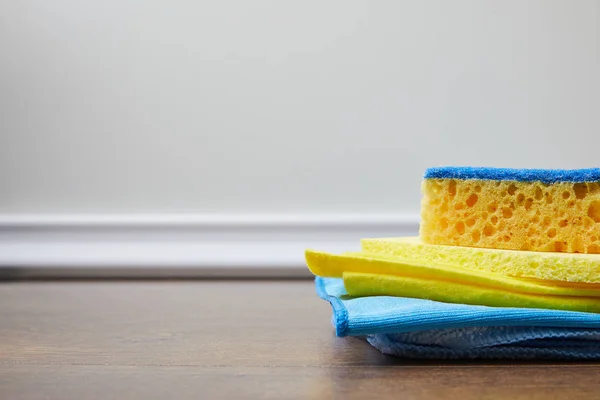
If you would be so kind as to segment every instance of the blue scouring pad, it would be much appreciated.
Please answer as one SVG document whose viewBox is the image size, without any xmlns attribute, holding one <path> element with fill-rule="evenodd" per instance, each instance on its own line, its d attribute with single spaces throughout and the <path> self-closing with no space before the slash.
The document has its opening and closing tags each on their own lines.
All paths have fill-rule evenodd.
<svg viewBox="0 0 600 400">
<path fill-rule="evenodd" d="M 455 167 L 448 166 L 426 169 L 424 179 L 456 179 L 465 180 L 469 179 L 482 180 L 492 180 L 533 182 L 538 181 L 549 184 L 560 182 L 589 182 L 600 181 L 600 168 L 576 169 L 571 170 L 557 169 L 518 169 L 502 168 L 480 167 Z"/>
</svg>

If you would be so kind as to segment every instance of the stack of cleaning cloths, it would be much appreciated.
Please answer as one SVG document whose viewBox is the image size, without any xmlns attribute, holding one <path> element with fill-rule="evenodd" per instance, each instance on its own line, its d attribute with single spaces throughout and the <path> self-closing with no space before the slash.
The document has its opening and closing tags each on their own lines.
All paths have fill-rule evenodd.
<svg viewBox="0 0 600 400">
<path fill-rule="evenodd" d="M 573 360 L 600 359 L 600 207 L 600 169 L 572 170 L 525 170 L 445 167 L 427 170 L 423 184 L 422 218 L 419 238 L 362 239 L 362 252 L 337 255 L 308 250 L 305 255 L 308 266 L 315 276 L 318 295 L 331 303 L 334 312 L 333 321 L 338 336 L 363 336 L 383 353 L 413 358 L 456 359 L 460 358 L 567 359 Z"/>
</svg>

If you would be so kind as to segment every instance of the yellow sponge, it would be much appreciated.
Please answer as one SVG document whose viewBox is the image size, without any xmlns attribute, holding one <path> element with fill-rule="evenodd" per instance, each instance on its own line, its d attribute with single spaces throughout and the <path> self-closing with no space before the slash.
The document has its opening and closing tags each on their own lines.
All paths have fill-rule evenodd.
<svg viewBox="0 0 600 400">
<path fill-rule="evenodd" d="M 600 169 L 563 171 L 559 170 L 512 170 L 488 168 L 463 168 L 445 167 L 427 170 L 422 186 L 422 193 L 420 238 L 426 243 L 490 248 L 552 252 L 587 253 L 600 253 Z"/>
<path fill-rule="evenodd" d="M 405 259 L 418 260 L 423 263 L 445 263 L 471 270 L 485 271 L 509 276 L 562 282 L 555 282 L 555 285 L 574 286 L 568 282 L 574 283 L 595 284 L 600 284 L 600 254 L 578 254 L 520 251 L 451 246 L 426 244 L 415 237 L 406 238 L 388 238 L 366 239 L 361 240 L 363 252 L 381 255 L 388 255 L 400 257 Z"/>
</svg>

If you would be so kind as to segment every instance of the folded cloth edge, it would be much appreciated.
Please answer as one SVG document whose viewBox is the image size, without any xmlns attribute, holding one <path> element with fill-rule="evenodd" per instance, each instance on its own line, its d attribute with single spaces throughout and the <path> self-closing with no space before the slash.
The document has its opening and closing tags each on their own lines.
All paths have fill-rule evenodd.
<svg viewBox="0 0 600 400">
<path fill-rule="evenodd" d="M 330 303 L 333 310 L 332 322 L 335 328 L 337 336 L 359 336 L 382 333 L 395 333 L 446 328 L 455 328 L 481 326 L 532 326 L 545 327 L 600 328 L 600 314 L 594 314 L 581 312 L 540 309 L 514 308 L 475 306 L 460 304 L 437 303 L 437 309 L 430 312 L 421 310 L 420 314 L 414 316 L 418 322 L 407 326 L 403 320 L 407 315 L 407 309 L 401 310 L 401 314 L 397 315 L 382 314 L 374 316 L 367 321 L 359 319 L 353 322 L 348 307 L 344 302 L 372 298 L 391 299 L 395 297 L 383 296 L 352 298 L 344 299 L 343 295 L 347 294 L 343 285 L 342 279 L 317 277 L 315 283 L 317 294 L 323 299 Z M 440 317 L 440 307 L 457 307 L 461 309 L 453 310 L 454 320 L 449 322 Z M 405 300 L 420 302 L 431 302 L 430 300 L 412 299 Z"/>
<path fill-rule="evenodd" d="M 349 311 L 340 297 L 344 295 L 345 291 L 342 282 L 328 282 L 328 279 L 317 277 L 315 281 L 316 293 L 323 299 L 329 302 L 333 311 L 332 322 L 335 328 L 336 335 L 340 337 L 351 335 L 366 336 L 369 343 L 383 353 L 396 356 L 419 359 L 524 359 L 585 360 L 600 360 L 600 346 L 590 342 L 590 346 L 582 346 L 586 341 L 582 341 L 563 347 L 553 347 L 552 344 L 543 342 L 538 345 L 497 345 L 493 344 L 489 347 L 464 348 L 453 348 L 405 343 L 394 340 L 395 334 L 388 332 L 378 332 L 375 328 L 360 332 L 356 327 L 350 333 L 350 320 Z M 600 324 L 596 323 L 589 324 L 583 323 L 584 326 L 598 328 Z M 545 323 L 540 323 L 539 319 L 534 325 L 550 327 Z M 572 314 L 584 314 L 586 313 L 566 312 Z M 341 281 L 341 279 L 331 279 L 331 281 Z M 584 328 L 582 325 L 577 328 Z M 576 321 L 580 323 L 585 321 Z"/>
<path fill-rule="evenodd" d="M 317 276 L 315 279 L 317 295 L 324 300 L 328 301 L 330 303 L 333 310 L 333 324 L 335 328 L 337 336 L 342 337 L 347 335 L 348 325 L 348 312 L 342 301 L 337 297 L 329 294 L 326 290 L 324 284 L 324 280 Z"/>
<path fill-rule="evenodd" d="M 589 361 L 600 359 L 600 347 L 592 345 L 588 347 L 566 347 L 562 348 L 544 347 L 500 346 L 483 348 L 463 349 L 455 349 L 430 346 L 414 345 L 396 341 L 389 334 L 377 334 L 367 336 L 367 341 L 373 346 L 384 354 L 405 358 L 420 359 L 448 360 L 469 359 L 498 359 L 531 360 L 541 359 L 550 360 Z"/>
</svg>

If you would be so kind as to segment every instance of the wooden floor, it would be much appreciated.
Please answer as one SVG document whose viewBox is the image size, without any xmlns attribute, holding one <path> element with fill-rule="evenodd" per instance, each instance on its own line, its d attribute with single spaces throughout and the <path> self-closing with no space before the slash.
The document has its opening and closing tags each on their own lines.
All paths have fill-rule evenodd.
<svg viewBox="0 0 600 400">
<path fill-rule="evenodd" d="M 331 325 L 329 304 L 317 298 L 310 282 L 209 281 L 205 282 L 120 282 L 8 283 L 0 285 L 0 399 L 258 399 L 333 398 L 356 399 L 376 398 L 433 399 L 600 399 L 600 365 L 596 364 L 500 363 L 416 363 L 384 356 L 359 339 L 334 337 Z"/>
</svg>

